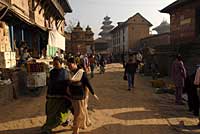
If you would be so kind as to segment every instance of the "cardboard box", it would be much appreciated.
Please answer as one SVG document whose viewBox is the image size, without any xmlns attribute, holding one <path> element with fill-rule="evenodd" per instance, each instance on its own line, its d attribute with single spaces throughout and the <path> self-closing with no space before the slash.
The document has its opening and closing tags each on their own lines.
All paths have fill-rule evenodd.
<svg viewBox="0 0 200 134">
<path fill-rule="evenodd" d="M 10 44 L 5 44 L 5 51 L 7 52 L 11 52 L 11 48 Z"/>
<path fill-rule="evenodd" d="M 10 59 L 12 60 L 16 60 L 16 52 L 10 52 Z"/>
<path fill-rule="evenodd" d="M 11 68 L 11 60 L 0 60 L 0 68 Z"/>
<path fill-rule="evenodd" d="M 1 44 L 4 43 L 4 36 L 0 36 L 0 42 Z"/>
<path fill-rule="evenodd" d="M 10 60 L 10 68 L 12 68 L 16 67 L 16 60 Z"/>
<path fill-rule="evenodd" d="M 9 36 L 9 26 L 6 24 L 5 23 L 4 30 L 4 36 Z"/>
<path fill-rule="evenodd" d="M 6 44 L 2 43 L 0 45 L 0 52 L 5 52 L 5 45 Z"/>
<path fill-rule="evenodd" d="M 10 41 L 8 36 L 3 36 L 3 42 L 6 44 L 10 44 Z"/>
<path fill-rule="evenodd" d="M 3 60 L 10 60 L 10 52 L 0 52 L 0 61 Z"/>
<path fill-rule="evenodd" d="M 0 37 L 3 37 L 4 33 L 3 27 L 2 29 L 0 26 Z"/>
</svg>

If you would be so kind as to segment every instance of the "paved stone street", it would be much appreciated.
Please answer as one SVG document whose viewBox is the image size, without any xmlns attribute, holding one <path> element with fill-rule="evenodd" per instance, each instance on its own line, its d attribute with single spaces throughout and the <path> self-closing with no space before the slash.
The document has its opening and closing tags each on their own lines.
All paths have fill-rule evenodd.
<svg viewBox="0 0 200 134">
<path fill-rule="evenodd" d="M 151 134 L 172 134 L 191 133 L 195 134 L 200 133 L 200 128 L 196 127 L 197 119 L 193 117 L 191 113 L 187 112 L 187 106 L 178 106 L 174 104 L 174 96 L 167 94 L 155 94 L 154 91 L 149 82 L 150 78 L 138 75 L 136 77 L 136 83 L 134 91 L 127 91 L 127 82 L 123 80 L 123 67 L 119 64 L 112 64 L 107 66 L 105 74 L 96 74 L 94 79 L 91 80 L 96 93 L 99 96 L 100 100 L 98 103 L 91 95 L 90 99 L 89 112 L 93 125 L 86 130 L 81 130 L 81 134 Z M 45 95 L 36 98 L 32 97 L 25 97 L 7 105 L 1 106 L 0 123 L 0 134 L 38 134 L 41 127 L 45 120 L 44 110 L 45 104 Z M 55 133 L 64 134 L 72 134 L 70 128 L 59 127 L 55 129 Z M 184 125 L 180 125 L 180 121 L 184 121 Z"/>
</svg>

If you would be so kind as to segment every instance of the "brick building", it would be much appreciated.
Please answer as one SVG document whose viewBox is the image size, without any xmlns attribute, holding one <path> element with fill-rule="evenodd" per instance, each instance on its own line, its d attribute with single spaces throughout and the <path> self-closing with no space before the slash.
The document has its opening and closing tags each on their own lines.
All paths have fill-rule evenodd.
<svg viewBox="0 0 200 134">
<path fill-rule="evenodd" d="M 200 54 L 200 44 L 199 46 L 200 40 L 199 36 L 200 34 L 200 1 L 198 0 L 178 0 L 161 10 L 162 13 L 169 13 L 170 15 L 170 19 L 171 23 L 170 24 L 171 38 L 171 42 L 173 49 L 174 47 L 175 52 L 180 53 L 183 55 L 185 63 L 189 73 L 194 71 L 195 65 L 200 63 L 200 59 L 198 58 Z"/>
</svg>

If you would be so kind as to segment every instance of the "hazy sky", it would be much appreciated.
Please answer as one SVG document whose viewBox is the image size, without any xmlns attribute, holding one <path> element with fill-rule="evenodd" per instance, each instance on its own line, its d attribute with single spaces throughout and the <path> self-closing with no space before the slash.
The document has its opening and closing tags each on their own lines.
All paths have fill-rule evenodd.
<svg viewBox="0 0 200 134">
<path fill-rule="evenodd" d="M 153 24 L 154 25 L 150 28 L 153 28 L 157 26 L 161 23 L 163 19 L 168 20 L 166 21 L 170 22 L 169 15 L 161 13 L 159 11 L 168 5 L 175 1 L 176 0 L 69 0 L 69 2 L 72 8 L 73 12 L 69 14 L 66 15 L 66 16 L 68 20 L 72 20 L 74 22 L 80 21 L 81 26 L 84 28 L 88 25 L 90 25 L 91 26 L 96 38 L 98 37 L 98 33 L 102 30 L 100 28 L 102 25 L 103 18 L 107 15 L 111 17 L 112 24 L 115 26 L 117 25 L 117 22 L 125 21 L 130 17 L 137 13 L 138 12 L 141 14 Z"/>
</svg>

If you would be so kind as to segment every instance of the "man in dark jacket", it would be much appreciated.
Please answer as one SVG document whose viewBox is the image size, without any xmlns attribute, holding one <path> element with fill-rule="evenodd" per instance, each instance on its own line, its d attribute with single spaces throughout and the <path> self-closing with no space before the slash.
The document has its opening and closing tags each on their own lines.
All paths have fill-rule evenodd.
<svg viewBox="0 0 200 134">
<path fill-rule="evenodd" d="M 67 119 L 70 111 L 71 103 L 70 99 L 67 99 L 67 95 L 68 97 L 66 90 L 69 84 L 68 78 L 68 74 L 66 70 L 61 66 L 62 61 L 59 57 L 55 57 L 53 61 L 54 69 L 53 68 L 50 72 L 50 78 L 48 86 L 47 94 L 46 109 L 46 115 L 47 117 L 46 122 L 42 128 L 42 134 L 51 134 L 52 129 L 66 122 Z"/>
<path fill-rule="evenodd" d="M 124 74 L 127 78 L 128 82 L 128 89 L 129 91 L 134 88 L 134 79 L 137 67 L 137 63 L 132 61 L 134 60 L 132 59 L 131 57 L 125 67 L 125 71 Z"/>
</svg>

